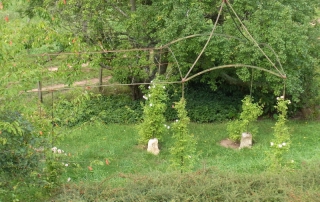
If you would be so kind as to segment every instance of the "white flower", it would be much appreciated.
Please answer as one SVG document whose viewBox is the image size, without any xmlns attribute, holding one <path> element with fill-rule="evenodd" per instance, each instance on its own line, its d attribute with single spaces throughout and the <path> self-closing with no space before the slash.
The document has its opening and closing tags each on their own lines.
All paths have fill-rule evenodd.
<svg viewBox="0 0 320 202">
<path fill-rule="evenodd" d="M 292 101 L 288 100 L 288 104 L 291 104 L 291 102 Z"/>
<path fill-rule="evenodd" d="M 163 86 L 163 89 L 165 89 L 165 86 Z"/>
<path fill-rule="evenodd" d="M 279 100 L 281 98 L 278 97 L 275 99 Z"/>
<path fill-rule="evenodd" d="M 57 149 L 57 147 L 53 147 L 51 150 L 54 152 L 52 153 L 56 153 Z"/>
<path fill-rule="evenodd" d="M 148 94 L 148 97 L 151 97 L 151 94 Z"/>
<path fill-rule="evenodd" d="M 284 96 L 280 96 L 281 99 L 284 99 Z"/>
<path fill-rule="evenodd" d="M 150 82 L 153 83 L 153 80 Z"/>
<path fill-rule="evenodd" d="M 166 123 L 165 125 L 164 123 L 164 127 L 167 127 Z"/>
<path fill-rule="evenodd" d="M 148 89 L 150 89 L 150 86 L 148 86 Z"/>
<path fill-rule="evenodd" d="M 270 146 L 273 146 L 275 144 L 272 142 L 270 142 Z"/>
<path fill-rule="evenodd" d="M 170 126 L 167 126 L 167 129 L 170 129 Z"/>
<path fill-rule="evenodd" d="M 149 99 L 145 96 L 142 97 L 146 100 Z"/>
<path fill-rule="evenodd" d="M 151 103 L 148 105 L 151 107 L 154 105 Z"/>
<path fill-rule="evenodd" d="M 68 164 L 65 164 L 66 167 L 68 167 Z"/>
<path fill-rule="evenodd" d="M 279 144 L 278 147 L 281 148 L 282 148 L 282 144 Z"/>
<path fill-rule="evenodd" d="M 70 182 L 71 180 L 70 176 L 67 180 L 67 182 Z"/>
<path fill-rule="evenodd" d="M 283 144 L 282 142 L 282 146 L 286 146 L 286 145 L 285 141 Z"/>
<path fill-rule="evenodd" d="M 59 149 L 56 151 L 60 154 L 63 152 L 61 151 L 63 150 Z"/>
<path fill-rule="evenodd" d="M 291 160 L 291 163 L 294 163 L 294 160 Z"/>
<path fill-rule="evenodd" d="M 178 122 L 178 119 L 175 121 Z"/>
</svg>

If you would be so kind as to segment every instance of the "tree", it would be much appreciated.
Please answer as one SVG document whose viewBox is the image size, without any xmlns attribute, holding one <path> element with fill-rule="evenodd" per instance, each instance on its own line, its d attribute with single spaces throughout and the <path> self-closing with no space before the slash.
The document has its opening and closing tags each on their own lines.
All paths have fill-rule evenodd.
<svg viewBox="0 0 320 202">
<path fill-rule="evenodd" d="M 45 24 L 51 29 L 64 32 L 58 38 L 62 41 L 70 41 L 77 38 L 77 46 L 70 47 L 66 46 L 62 51 L 71 50 L 75 52 L 80 51 L 102 51 L 101 55 L 95 54 L 81 54 L 81 60 L 88 60 L 103 67 L 107 66 L 113 68 L 113 78 L 117 81 L 123 83 L 138 83 L 151 81 L 157 71 L 166 75 L 168 67 L 173 74 L 167 76 L 172 80 L 181 80 L 189 71 L 191 66 L 194 66 L 189 76 L 215 66 L 237 63 L 258 66 L 281 73 L 286 75 L 286 92 L 295 104 L 300 106 L 313 96 L 315 91 L 314 84 L 315 71 L 319 64 L 319 27 L 310 25 L 315 15 L 315 8 L 319 7 L 319 0 L 302 1 L 274 0 L 266 2 L 250 2 L 242 0 L 232 1 L 167 1 L 163 2 L 144 0 L 126 2 L 113 0 L 103 1 L 78 1 L 74 0 L 62 1 L 49 0 L 45 1 L 29 1 L 26 13 L 30 17 L 39 15 L 52 22 Z M 265 105 L 274 105 L 266 99 L 271 94 L 279 95 L 283 88 L 282 79 L 266 73 L 246 68 L 228 69 L 209 72 L 194 79 L 195 83 L 202 82 L 211 85 L 212 89 L 217 90 L 222 85 L 235 85 L 249 87 L 252 79 L 254 93 L 258 93 Z M 205 44 L 217 18 L 221 4 L 223 8 L 214 33 L 198 62 L 194 63 Z M 132 85 L 132 99 L 137 99 L 143 96 L 138 86 Z M 137 49 L 141 51 L 119 52 L 107 52 L 118 49 Z M 68 63 L 78 61 L 79 57 L 69 58 Z M 169 46 L 164 46 L 172 41 L 188 37 L 183 40 L 177 41 Z"/>
</svg>

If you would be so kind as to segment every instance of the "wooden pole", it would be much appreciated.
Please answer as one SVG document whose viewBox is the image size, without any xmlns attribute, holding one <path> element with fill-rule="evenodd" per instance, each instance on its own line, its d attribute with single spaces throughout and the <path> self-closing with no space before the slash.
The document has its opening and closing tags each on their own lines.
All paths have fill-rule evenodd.
<svg viewBox="0 0 320 202">
<path fill-rule="evenodd" d="M 42 86 L 41 81 L 38 81 L 38 96 L 40 103 L 43 103 L 42 90 Z"/>
<path fill-rule="evenodd" d="M 103 77 L 103 68 L 100 68 L 99 77 L 99 92 L 101 93 L 103 89 L 102 85 L 103 85 L 102 79 Z"/>
</svg>

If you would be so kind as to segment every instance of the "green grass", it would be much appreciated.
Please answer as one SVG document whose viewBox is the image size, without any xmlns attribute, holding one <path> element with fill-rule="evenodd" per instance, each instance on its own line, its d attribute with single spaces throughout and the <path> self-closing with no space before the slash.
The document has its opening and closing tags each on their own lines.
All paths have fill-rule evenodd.
<svg viewBox="0 0 320 202">
<path fill-rule="evenodd" d="M 154 156 L 146 152 L 146 149 L 139 145 L 137 140 L 138 136 L 137 131 L 134 125 L 119 125 L 90 124 L 69 130 L 65 131 L 61 134 L 65 137 L 58 146 L 72 156 L 65 160 L 70 166 L 64 175 L 64 179 L 71 177 L 73 181 L 99 181 L 115 174 L 120 173 L 148 173 L 156 171 L 161 172 L 170 172 L 169 165 L 169 161 L 170 155 L 168 150 L 172 145 L 169 137 L 160 143 L 161 150 L 160 155 Z M 202 124 L 190 124 L 190 132 L 194 134 L 198 141 L 197 148 L 199 155 L 199 160 L 196 166 L 195 170 L 202 169 L 206 167 L 215 167 L 221 170 L 227 170 L 242 173 L 259 173 L 266 170 L 267 163 L 266 154 L 269 150 L 270 141 L 272 137 L 274 121 L 261 121 L 258 123 L 259 129 L 259 134 L 255 135 L 254 139 L 255 143 L 252 149 L 233 150 L 233 149 L 221 147 L 219 143 L 222 139 L 227 138 L 226 123 Z M 292 145 L 290 151 L 284 156 L 287 162 L 294 160 L 294 164 L 296 168 L 300 167 L 301 162 L 308 162 L 316 160 L 320 158 L 320 148 L 318 144 L 320 137 L 317 133 L 320 129 L 320 124 L 317 122 L 305 123 L 307 122 L 291 122 L 289 124 L 292 134 Z M 109 166 L 104 163 L 107 158 L 109 162 Z M 89 171 L 88 166 L 92 166 L 93 170 Z M 98 165 L 97 161 L 102 162 L 102 165 Z"/>
<path fill-rule="evenodd" d="M 126 125 L 90 123 L 74 128 L 57 128 L 56 133 L 64 137 L 56 146 L 71 154 L 62 161 L 69 164 L 62 177 L 63 185 L 53 198 L 57 201 L 164 201 L 175 199 L 179 201 L 230 201 L 240 200 L 240 194 L 248 201 L 313 201 L 318 198 L 320 189 L 318 179 L 320 172 L 319 161 L 320 157 L 319 134 L 320 126 L 319 122 L 293 121 L 289 122 L 292 144 L 290 150 L 284 157 L 287 162 L 294 161 L 288 168 L 274 172 L 267 169 L 268 161 L 266 157 L 273 134 L 274 121 L 268 120 L 258 121 L 259 133 L 254 138 L 254 146 L 250 149 L 235 150 L 228 148 L 220 147 L 219 142 L 227 137 L 226 123 L 200 124 L 191 123 L 189 127 L 190 132 L 194 134 L 198 141 L 197 148 L 199 155 L 199 160 L 194 172 L 181 174 L 170 169 L 169 164 L 170 155 L 168 150 L 172 145 L 170 137 L 165 138 L 160 144 L 161 153 L 155 156 L 146 152 L 146 148 L 138 144 L 136 125 Z M 109 166 L 104 162 L 108 158 Z M 88 170 L 88 166 L 92 166 L 92 171 Z M 67 182 L 69 176 L 71 181 Z"/>
</svg>

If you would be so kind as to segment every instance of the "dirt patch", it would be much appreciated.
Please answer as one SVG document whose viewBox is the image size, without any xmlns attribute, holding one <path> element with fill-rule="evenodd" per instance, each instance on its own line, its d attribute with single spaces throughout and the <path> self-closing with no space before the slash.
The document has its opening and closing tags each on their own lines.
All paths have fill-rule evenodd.
<svg viewBox="0 0 320 202">
<path fill-rule="evenodd" d="M 228 139 L 224 139 L 220 141 L 220 145 L 227 148 L 238 149 L 239 149 L 240 145 L 240 144 L 233 141 L 227 138 Z"/>
<path fill-rule="evenodd" d="M 73 86 L 88 86 L 100 83 L 98 78 L 93 78 L 95 79 L 91 79 L 75 82 L 74 82 Z M 52 91 L 60 89 L 67 88 L 68 86 L 69 85 L 61 84 L 57 84 L 55 85 L 42 87 L 42 91 Z M 111 76 L 109 76 L 104 78 L 103 78 L 102 82 L 104 83 L 108 82 L 111 78 Z M 33 89 L 28 91 L 26 92 L 38 92 L 38 89 Z"/>
</svg>

